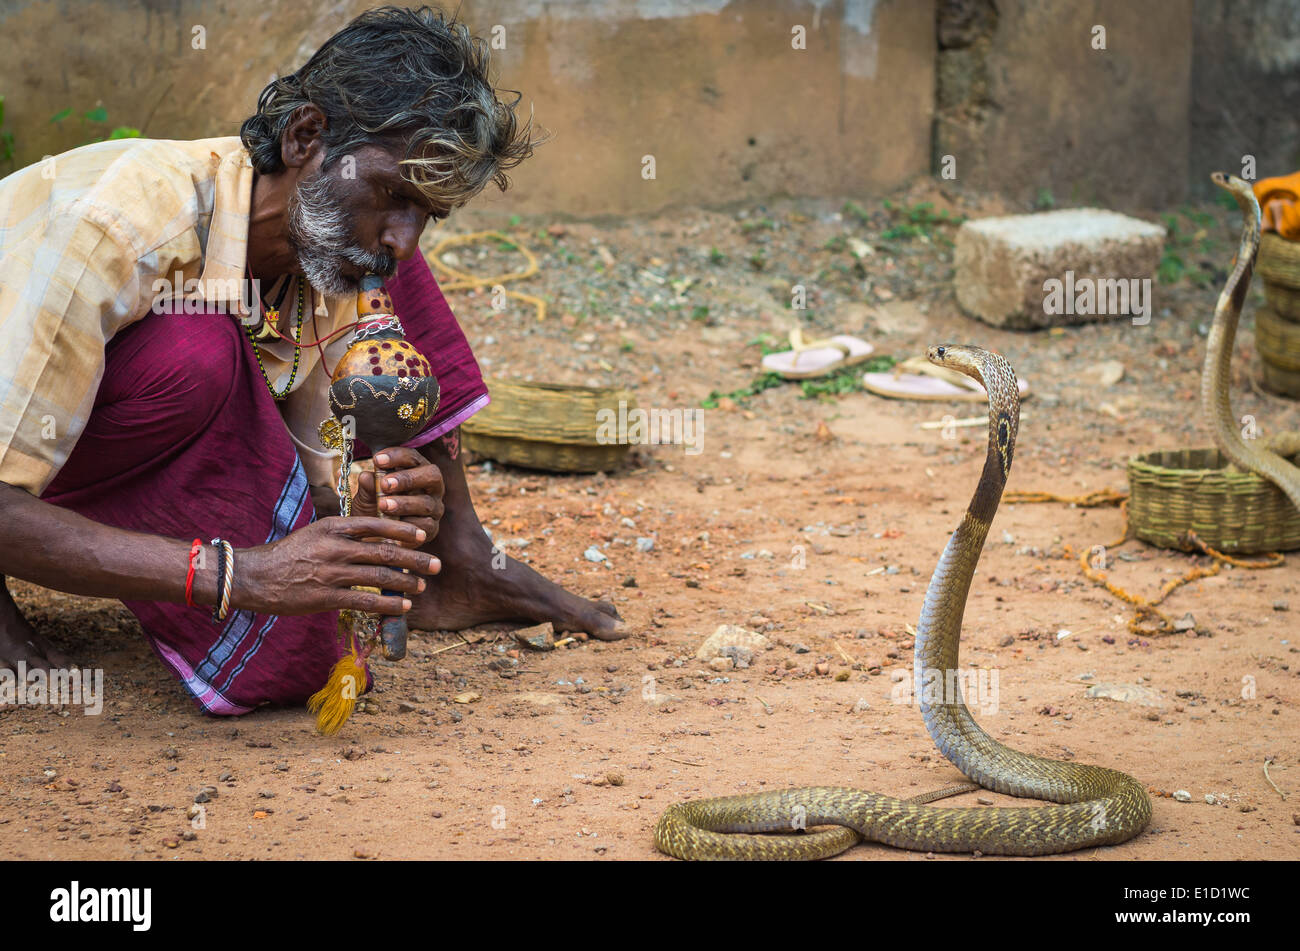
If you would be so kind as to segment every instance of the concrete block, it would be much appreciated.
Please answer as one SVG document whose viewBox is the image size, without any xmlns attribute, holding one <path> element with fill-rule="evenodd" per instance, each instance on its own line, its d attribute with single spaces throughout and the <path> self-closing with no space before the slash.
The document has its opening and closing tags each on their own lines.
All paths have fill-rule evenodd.
<svg viewBox="0 0 1300 951">
<path fill-rule="evenodd" d="M 1160 264 L 1165 228 L 1111 211 L 1096 209 L 1070 209 L 982 219 L 964 223 L 958 232 L 955 250 L 955 286 L 958 303 L 966 313 L 994 326 L 1016 329 L 1034 329 L 1131 317 L 1135 323 L 1145 323 L 1150 316 L 1152 278 Z"/>
</svg>

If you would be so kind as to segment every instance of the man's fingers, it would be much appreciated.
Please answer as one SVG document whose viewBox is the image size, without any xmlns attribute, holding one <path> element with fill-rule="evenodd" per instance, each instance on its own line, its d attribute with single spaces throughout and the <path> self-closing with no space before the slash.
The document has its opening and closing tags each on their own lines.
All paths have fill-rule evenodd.
<svg viewBox="0 0 1300 951">
<path fill-rule="evenodd" d="M 376 499 L 375 482 L 375 475 L 371 472 L 363 470 L 358 474 L 358 490 L 353 500 L 353 510 L 359 512 L 366 512 L 375 510 Z"/>
<path fill-rule="evenodd" d="M 336 608 L 386 615 L 399 616 L 410 610 L 410 600 L 395 596 L 386 596 L 372 592 L 347 589 L 340 592 L 340 598 Z"/>
<path fill-rule="evenodd" d="M 402 447 L 391 447 L 380 451 L 374 454 L 373 460 L 376 467 L 382 469 L 407 469 L 428 465 L 428 461 L 418 450 Z"/>
<path fill-rule="evenodd" d="M 358 565 L 380 566 L 397 569 L 406 569 L 424 574 L 437 574 L 440 570 L 441 564 L 439 559 L 421 551 L 404 548 L 391 542 L 380 541 L 371 543 L 359 542 L 354 545 L 349 545 L 347 552 L 349 562 Z"/>
<path fill-rule="evenodd" d="M 425 494 L 441 498 L 445 490 L 441 473 L 437 466 L 430 464 L 424 464 L 417 467 L 380 474 L 380 490 L 385 496 L 402 495 Z"/>
<path fill-rule="evenodd" d="M 346 567 L 342 574 L 342 583 L 348 586 L 374 587 L 414 595 L 422 592 L 425 582 L 419 575 L 385 567 L 354 564 Z"/>
<path fill-rule="evenodd" d="M 356 539 L 372 536 L 386 538 L 413 547 L 423 543 L 427 538 L 427 534 L 424 530 L 401 520 L 364 516 L 356 516 L 349 518 L 334 517 L 322 521 L 329 531 Z"/>
<path fill-rule="evenodd" d="M 429 495 L 401 495 L 399 496 L 387 496 L 380 501 L 380 511 L 388 517 L 440 519 L 445 511 L 442 500 Z"/>
</svg>

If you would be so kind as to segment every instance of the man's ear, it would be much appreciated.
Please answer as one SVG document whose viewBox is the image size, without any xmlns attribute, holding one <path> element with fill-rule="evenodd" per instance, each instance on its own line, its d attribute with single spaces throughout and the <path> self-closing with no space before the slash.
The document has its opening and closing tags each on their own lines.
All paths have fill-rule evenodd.
<svg viewBox="0 0 1300 951">
<path fill-rule="evenodd" d="M 295 109 L 281 140 L 281 159 L 287 168 L 303 168 L 324 152 L 323 134 L 327 127 L 326 117 L 319 108 L 311 104 L 306 104 Z"/>
</svg>

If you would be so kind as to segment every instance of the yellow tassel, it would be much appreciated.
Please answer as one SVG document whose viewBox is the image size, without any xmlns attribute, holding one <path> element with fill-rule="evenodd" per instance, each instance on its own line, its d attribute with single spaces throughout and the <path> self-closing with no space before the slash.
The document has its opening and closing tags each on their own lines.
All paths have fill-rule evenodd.
<svg viewBox="0 0 1300 951">
<path fill-rule="evenodd" d="M 354 644 L 351 650 L 335 664 L 325 686 L 309 698 L 307 706 L 309 711 L 317 714 L 317 729 L 322 735 L 331 736 L 339 732 L 350 717 L 356 705 L 359 694 L 366 688 L 366 670 L 358 655 Z"/>
</svg>

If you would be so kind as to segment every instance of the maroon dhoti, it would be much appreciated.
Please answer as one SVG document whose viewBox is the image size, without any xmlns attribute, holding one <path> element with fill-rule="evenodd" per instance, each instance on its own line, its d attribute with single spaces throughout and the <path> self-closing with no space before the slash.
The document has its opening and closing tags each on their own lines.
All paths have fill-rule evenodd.
<svg viewBox="0 0 1300 951">
<path fill-rule="evenodd" d="M 234 316 L 154 312 L 115 336 L 107 346 L 105 371 L 91 417 L 69 458 L 41 498 L 105 524 L 186 541 L 221 537 L 241 549 L 270 543 L 316 519 L 307 477 L 276 403 L 263 380 L 251 346 Z M 213 621 L 210 609 L 163 602 L 127 601 L 155 651 L 204 710 L 213 714 L 242 714 L 261 704 L 300 704 L 324 684 L 343 649 L 336 640 L 337 612 L 289 618 L 234 610 L 224 622 Z M 422 257 L 404 263 L 387 286 L 411 343 L 428 357 L 441 386 L 440 408 L 432 423 L 410 445 L 422 445 L 455 427 L 487 403 L 487 392 L 470 348 Z"/>
</svg>

